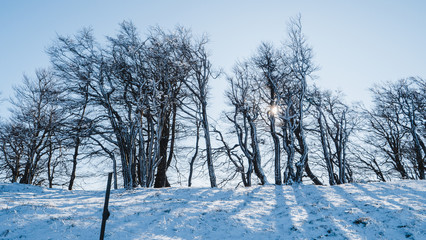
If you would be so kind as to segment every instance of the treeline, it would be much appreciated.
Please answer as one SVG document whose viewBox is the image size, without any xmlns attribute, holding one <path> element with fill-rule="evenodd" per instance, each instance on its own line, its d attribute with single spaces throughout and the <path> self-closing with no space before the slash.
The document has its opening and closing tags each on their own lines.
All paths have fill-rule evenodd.
<svg viewBox="0 0 426 240">
<path fill-rule="evenodd" d="M 169 187 L 171 174 L 181 184 L 191 186 L 194 177 L 208 180 L 212 188 L 231 182 L 248 186 L 267 183 L 273 177 L 275 185 L 299 183 L 308 178 L 316 184 L 341 184 L 358 180 L 425 179 L 424 173 L 426 124 L 425 120 L 426 82 L 423 78 L 409 78 L 374 86 L 371 90 L 374 100 L 371 108 L 345 104 L 342 94 L 320 89 L 311 83 L 316 67 L 313 61 L 313 53 L 303 34 L 299 17 L 290 20 L 287 39 L 280 48 L 263 42 L 251 58 L 237 62 L 232 73 L 228 74 L 214 70 L 207 49 L 208 40 L 206 36 L 194 37 L 188 29 L 178 27 L 171 31 L 165 31 L 159 28 L 150 28 L 146 36 L 141 38 L 132 22 L 123 22 L 117 35 L 107 38 L 104 44 L 97 43 L 91 29 L 84 29 L 74 36 L 59 36 L 47 51 L 52 64 L 48 69 L 38 70 L 33 78 L 25 76 L 23 84 L 15 88 L 15 96 L 12 100 L 11 118 L 0 123 L 0 177 L 7 181 L 48 186 L 60 185 L 72 190 L 79 171 L 93 167 L 99 172 L 114 171 L 115 187 Z M 224 111 L 221 124 L 209 122 L 209 83 L 219 77 L 226 77 L 229 85 L 226 95 L 229 110 Z"/>
</svg>

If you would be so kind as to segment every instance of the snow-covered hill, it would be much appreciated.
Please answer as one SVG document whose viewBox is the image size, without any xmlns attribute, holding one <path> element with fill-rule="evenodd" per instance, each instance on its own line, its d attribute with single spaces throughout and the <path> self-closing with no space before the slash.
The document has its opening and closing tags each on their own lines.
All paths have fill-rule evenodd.
<svg viewBox="0 0 426 240">
<path fill-rule="evenodd" d="M 426 239 L 426 181 L 404 181 L 395 183 L 349 184 L 331 187 L 327 186 L 298 185 L 294 186 L 260 186 L 235 190 L 200 188 L 137 189 L 132 191 L 116 190 L 112 192 L 110 202 L 111 215 L 106 225 L 106 239 L 296 239 Z M 81 191 L 51 190 L 33 186 L 14 184 L 0 184 L 0 239 L 99 239 L 104 196 L 104 191 Z"/>
</svg>

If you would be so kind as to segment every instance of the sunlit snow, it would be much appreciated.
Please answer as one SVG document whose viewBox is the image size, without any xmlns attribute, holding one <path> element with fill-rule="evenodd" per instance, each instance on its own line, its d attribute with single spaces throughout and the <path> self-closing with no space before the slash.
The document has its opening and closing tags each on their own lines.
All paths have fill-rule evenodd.
<svg viewBox="0 0 426 240">
<path fill-rule="evenodd" d="M 111 215 L 107 222 L 105 239 L 301 239 L 425 239 L 426 233 L 426 181 L 402 181 L 390 183 L 348 184 L 336 186 L 314 186 L 310 185 L 276 186 L 272 185 L 233 189 L 186 188 L 118 190 L 112 190 L 109 208 Z M 104 197 L 104 191 L 69 191 L 56 189 L 52 190 L 33 186 L 16 184 L 0 184 L 0 239 L 99 239 Z"/>
</svg>

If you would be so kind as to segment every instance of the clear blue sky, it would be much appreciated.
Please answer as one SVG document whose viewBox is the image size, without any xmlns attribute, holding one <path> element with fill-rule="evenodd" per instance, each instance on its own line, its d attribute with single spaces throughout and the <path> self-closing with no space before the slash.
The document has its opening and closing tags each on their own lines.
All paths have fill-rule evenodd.
<svg viewBox="0 0 426 240">
<path fill-rule="evenodd" d="M 31 1 L 1 0 L 0 5 L 0 90 L 4 99 L 13 94 L 12 86 L 21 83 L 23 73 L 33 76 L 35 69 L 49 66 L 49 60 L 44 51 L 51 44 L 57 34 L 72 35 L 85 26 L 92 26 L 99 40 L 103 40 L 104 36 L 114 34 L 118 28 L 118 23 L 124 20 L 131 20 L 138 27 L 140 34 L 144 34 L 149 26 L 158 25 L 168 30 L 178 24 L 191 28 L 195 34 L 207 33 L 211 40 L 210 47 L 213 63 L 228 72 L 236 60 L 250 57 L 261 41 L 268 41 L 278 45 L 286 38 L 286 22 L 291 17 L 301 12 L 304 31 L 315 53 L 315 61 L 322 69 L 315 74 L 320 77 L 314 81 L 322 88 L 339 89 L 346 94 L 349 101 L 369 100 L 369 94 L 367 89 L 377 82 L 392 80 L 410 76 L 426 77 L 426 1 L 395 1 L 391 0 L 357 1 L 278 1 L 227 0 L 197 1 L 193 0 L 143 1 L 74 0 L 70 1 L 47 0 Z M 212 100 L 216 110 L 220 110 L 221 102 L 226 84 L 224 78 L 212 81 Z M 0 116 L 6 116 L 7 104 L 3 103 L 0 108 Z"/>
</svg>

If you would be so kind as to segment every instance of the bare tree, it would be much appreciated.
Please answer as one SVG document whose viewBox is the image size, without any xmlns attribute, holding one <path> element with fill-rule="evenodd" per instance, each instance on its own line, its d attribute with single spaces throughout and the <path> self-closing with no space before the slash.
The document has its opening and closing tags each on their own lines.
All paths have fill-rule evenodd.
<svg viewBox="0 0 426 240">
<path fill-rule="evenodd" d="M 256 122 L 260 114 L 260 99 L 256 96 L 255 83 L 248 62 L 237 64 L 234 68 L 234 78 L 229 78 L 230 87 L 231 89 L 226 93 L 227 97 L 234 109 L 233 113 L 233 117 L 227 116 L 228 120 L 234 125 L 239 147 L 243 153 L 247 160 L 248 164 L 246 175 L 243 179 L 245 186 L 251 186 L 251 175 L 254 170 L 262 185 L 268 182 L 262 168 L 261 159 Z"/>
<path fill-rule="evenodd" d="M 98 86 L 101 81 L 97 81 L 101 71 L 100 55 L 100 51 L 94 38 L 92 30 L 85 28 L 73 37 L 58 36 L 57 40 L 47 51 L 54 69 L 57 77 L 61 80 L 61 84 L 63 91 L 67 93 L 67 97 L 64 101 L 63 104 L 68 113 L 65 130 L 70 142 L 68 147 L 72 153 L 72 164 L 68 189 L 72 189 L 75 181 L 78 163 L 82 156 L 81 151 L 85 141 L 87 141 L 93 133 L 93 126 L 96 125 L 96 121 L 100 121 L 102 117 L 94 115 L 98 114 L 96 107 L 102 103 L 102 92 Z M 93 110 L 94 114 L 90 114 Z"/>
<path fill-rule="evenodd" d="M 317 68 L 313 62 L 313 55 L 312 48 L 307 44 L 306 39 L 302 31 L 301 15 L 296 16 L 298 17 L 290 19 L 288 34 L 289 32 L 289 40 L 286 45 L 287 51 L 287 57 L 286 61 L 289 65 L 291 76 L 299 87 L 299 94 L 297 104 L 297 115 L 298 113 L 297 121 L 298 123 L 295 132 L 296 137 L 299 143 L 299 148 L 301 152 L 300 160 L 296 165 L 296 169 L 295 182 L 301 182 L 302 180 L 304 169 L 311 179 L 318 184 L 317 178 L 310 171 L 308 163 L 308 146 L 306 141 L 304 121 L 304 103 L 307 91 L 307 80 Z"/>
<path fill-rule="evenodd" d="M 211 187 L 217 187 L 212 155 L 212 149 L 207 109 L 208 87 L 209 79 L 218 77 L 213 74 L 212 66 L 206 48 L 205 48 L 208 41 L 207 37 L 203 35 L 202 39 L 193 46 L 187 45 L 186 52 L 186 57 L 191 69 L 190 78 L 184 82 L 186 87 L 195 98 L 200 108 L 196 110 L 200 117 L 201 116 L 200 120 L 203 129 L 205 142 L 207 163 L 210 182 Z"/>
<path fill-rule="evenodd" d="M 425 120 L 426 92 L 426 80 L 419 78 L 410 78 L 406 79 L 403 79 L 397 82 L 393 87 L 396 92 L 393 97 L 399 106 L 404 116 L 405 116 L 404 127 L 411 134 L 411 144 L 415 153 L 415 169 L 419 179 L 425 179 L 425 168 L 424 163 L 426 156 L 426 147 L 424 142 L 426 130 L 425 124 L 420 124 Z"/>
<path fill-rule="evenodd" d="M 274 144 L 274 162 L 275 184 L 280 185 L 282 184 L 281 169 L 281 152 L 279 136 L 276 129 L 276 117 L 278 110 L 278 104 L 280 101 L 280 94 L 277 93 L 279 87 L 282 83 L 282 71 L 280 63 L 280 56 L 271 44 L 262 43 L 258 50 L 257 54 L 252 59 L 253 62 L 256 68 L 260 71 L 257 77 L 258 83 L 262 92 L 261 96 L 269 105 L 267 115 L 269 122 L 270 133 Z"/>
<path fill-rule="evenodd" d="M 386 176 L 388 175 L 386 171 L 386 165 L 381 158 L 381 154 L 379 150 L 373 147 L 369 146 L 362 146 L 360 143 L 353 148 L 349 150 L 354 157 L 361 163 L 356 166 L 356 170 L 361 172 L 359 174 L 362 178 L 366 178 L 369 174 L 367 173 L 370 171 L 374 173 L 374 175 L 378 181 L 386 182 L 387 180 Z"/>
<path fill-rule="evenodd" d="M 23 138 L 25 150 L 23 156 L 24 163 L 21 163 L 25 166 L 19 183 L 34 184 L 41 184 L 46 178 L 39 177 L 47 163 L 48 172 L 49 186 L 52 187 L 54 169 L 55 165 L 50 165 L 54 152 L 61 148 L 60 143 L 52 140 L 61 138 L 57 134 L 62 126 L 62 113 L 58 103 L 60 93 L 56 87 L 56 80 L 48 70 L 40 70 L 36 72 L 36 78 L 33 80 L 25 76 L 23 85 L 15 88 L 16 94 L 14 99 L 12 100 L 13 108 L 11 120 L 14 126 L 19 126 L 25 134 Z"/>
<path fill-rule="evenodd" d="M 200 130 L 200 126 L 201 124 L 198 120 L 196 123 L 196 134 L 195 147 L 195 151 L 192 157 L 190 162 L 190 166 L 188 180 L 188 187 L 191 187 L 192 185 L 192 179 L 194 168 L 194 164 L 196 159 L 197 159 L 199 151 Z"/>
<path fill-rule="evenodd" d="M 313 56 L 311 48 L 307 45 L 305 37 L 302 32 L 301 18 L 299 17 L 290 20 L 288 31 L 289 39 L 283 48 L 277 50 L 271 44 L 263 43 L 259 47 L 257 52 L 250 60 L 259 91 L 258 96 L 267 106 L 267 112 L 266 117 L 274 148 L 274 162 L 275 184 L 279 185 L 282 184 L 281 167 L 281 141 L 284 150 L 287 154 L 287 161 L 284 173 L 284 182 L 288 184 L 295 182 L 301 182 L 305 171 L 315 184 L 322 184 L 320 180 L 316 177 L 310 169 L 308 162 L 308 147 L 305 134 L 304 114 L 307 110 L 305 106 L 307 90 L 307 80 L 317 68 L 312 61 Z M 294 161 L 296 154 L 300 154 L 300 159 L 296 164 Z M 278 126 L 281 130 L 276 130 Z"/>
<path fill-rule="evenodd" d="M 229 177 L 223 181 L 226 182 L 233 179 L 237 176 L 235 175 L 240 175 L 242 184 L 247 187 L 250 186 L 249 182 L 247 178 L 245 167 L 243 156 L 240 154 L 239 145 L 237 144 L 232 145 L 234 146 L 230 146 L 227 140 L 225 140 L 224 136 L 221 131 L 217 130 L 219 129 L 214 128 L 214 131 L 217 135 L 217 139 L 221 144 L 221 146 L 215 149 L 215 154 L 219 157 L 223 156 L 225 157 L 231 162 L 235 169 L 235 171 L 230 173 L 230 177 Z"/>
<path fill-rule="evenodd" d="M 211 65 L 205 50 L 206 39 L 195 44 L 189 31 L 179 27 L 173 32 L 166 32 L 159 28 L 151 28 L 147 40 L 141 40 L 134 25 L 124 21 L 116 37 L 108 37 L 109 46 L 102 48 L 96 43 L 90 30 L 85 30 L 73 38 L 59 38 L 59 42 L 50 52 L 55 68 L 59 75 L 71 78 L 76 85 L 86 90 L 76 93 L 90 109 L 90 132 L 105 141 L 97 140 L 94 136 L 89 137 L 94 141 L 110 156 L 116 150 L 103 147 L 99 144 L 106 141 L 117 148 L 120 155 L 122 174 L 125 188 L 129 188 L 139 185 L 146 187 L 170 187 L 166 173 L 174 156 L 178 120 L 177 118 L 182 102 L 180 98 L 185 98 L 182 88 L 189 89 L 199 102 L 201 121 L 204 130 L 207 148 L 207 158 L 212 186 L 216 186 L 211 153 L 211 147 L 207 114 L 207 82 L 212 75 Z M 88 111 L 80 110 L 80 120 L 89 119 L 81 115 Z M 87 120 L 81 124 L 87 125 Z"/>
<path fill-rule="evenodd" d="M 50 57 L 55 70 L 55 73 L 62 82 L 61 87 L 67 96 L 62 103 L 68 114 L 64 129 L 70 141 L 68 148 L 72 149 L 72 168 L 68 185 L 68 189 L 72 190 L 76 176 L 77 166 L 80 155 L 81 148 L 84 142 L 88 137 L 88 133 L 92 124 L 89 114 L 89 90 L 90 78 L 93 73 L 92 64 L 93 60 L 90 55 L 93 50 L 93 39 L 90 29 L 84 29 L 77 38 L 80 41 L 73 41 L 69 38 L 59 37 L 57 44 L 50 47 L 47 51 Z M 78 52 L 86 54 L 67 62 L 60 61 L 67 55 L 64 51 L 65 46 Z"/>
<path fill-rule="evenodd" d="M 330 185 L 347 183 L 351 179 L 350 174 L 346 170 L 350 169 L 347 159 L 348 146 L 350 142 L 349 138 L 353 133 L 358 125 L 358 114 L 342 101 L 341 96 L 344 95 L 340 92 L 334 94 L 329 91 L 322 91 L 316 88 L 314 88 L 312 93 L 309 93 L 309 103 L 316 107 L 311 112 L 316 120 L 318 125 L 318 130 L 311 129 L 311 132 L 316 132 L 320 136 L 323 155 L 326 163 L 329 180 Z M 338 173 L 333 172 L 336 166 L 338 170 Z"/>
<path fill-rule="evenodd" d="M 1 148 L 0 167 L 0 171 L 5 172 L 5 178 L 9 180 L 13 183 L 18 182 L 20 177 L 22 176 L 22 162 L 24 157 L 25 151 L 25 130 L 24 126 L 20 123 L 15 124 L 8 122 L 1 122 L 0 139 Z"/>
<path fill-rule="evenodd" d="M 132 171 L 131 167 L 134 160 L 131 148 L 134 144 L 135 134 L 133 123 L 129 126 L 126 126 L 125 112 L 127 105 L 121 104 L 120 102 L 127 92 L 121 90 L 128 85 L 119 85 L 114 71 L 120 62 L 114 62 L 114 52 L 108 52 L 102 49 L 95 40 L 91 29 L 85 29 L 73 37 L 65 37 L 59 36 L 57 42 L 48 50 L 57 75 L 71 82 L 71 91 L 83 101 L 83 108 L 79 110 L 77 118 L 77 124 L 74 126 L 77 131 L 74 138 L 74 152 L 73 156 L 77 158 L 81 136 L 82 124 L 86 124 L 85 117 L 87 104 L 97 113 L 93 118 L 87 119 L 93 125 L 100 126 L 104 129 L 96 129 L 93 131 L 118 147 L 120 154 L 122 166 L 124 185 L 127 188 L 134 186 Z M 75 172 L 72 171 L 69 187 L 71 188 L 74 180 Z M 96 119 L 98 122 L 109 123 L 109 128 L 107 124 L 94 124 L 92 121 Z M 114 139 L 110 138 L 106 131 L 110 131 L 114 134 Z M 125 30 L 126 26 L 124 23 L 122 27 L 125 34 L 130 32 Z M 73 170 L 77 162 L 73 160 Z M 122 41 L 128 40 L 128 37 Z"/>
<path fill-rule="evenodd" d="M 424 119 L 425 85 L 424 80 L 417 78 L 401 79 L 397 83 L 389 82 L 380 85 L 376 85 L 372 90 L 374 102 L 374 107 L 370 110 L 365 110 L 369 124 L 367 143 L 371 144 L 382 153 L 384 161 L 392 166 L 392 168 L 398 172 L 401 178 L 405 179 L 410 178 L 417 178 L 424 179 L 424 160 L 425 156 L 424 137 L 425 127 L 420 122 Z"/>
<path fill-rule="evenodd" d="M 314 103 L 317 111 L 317 116 L 316 116 L 318 123 L 320 136 L 324 159 L 326 163 L 329 181 L 330 186 L 331 185 L 335 185 L 336 183 L 334 173 L 334 168 L 331 157 L 330 152 L 330 145 L 328 139 L 328 137 L 324 121 L 326 121 L 325 116 L 323 110 L 323 101 L 322 94 L 318 92 L 317 91 L 318 98 L 316 102 Z"/>
</svg>

